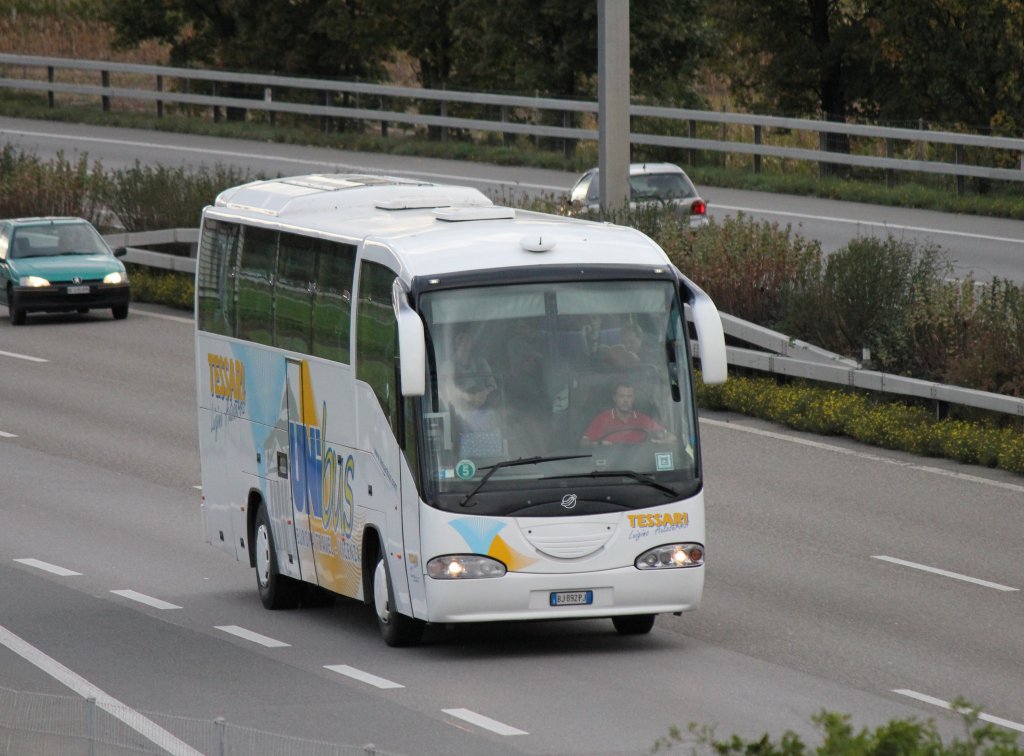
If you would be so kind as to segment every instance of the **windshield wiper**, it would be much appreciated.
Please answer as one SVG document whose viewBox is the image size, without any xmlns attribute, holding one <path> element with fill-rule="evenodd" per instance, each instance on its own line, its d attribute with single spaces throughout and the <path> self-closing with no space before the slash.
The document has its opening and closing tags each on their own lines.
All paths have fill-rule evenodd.
<svg viewBox="0 0 1024 756">
<path fill-rule="evenodd" d="M 564 475 L 541 478 L 541 480 L 546 480 L 564 478 L 583 478 L 587 477 L 591 478 L 610 477 L 628 477 L 652 487 L 668 495 L 675 496 L 680 494 L 671 488 L 660 483 L 650 476 L 630 470 L 595 470 L 587 473 L 572 473 Z"/>
<path fill-rule="evenodd" d="M 504 461 L 480 468 L 479 469 L 488 471 L 481 479 L 474 489 L 468 493 L 461 503 L 462 507 L 473 506 L 468 503 L 483 487 L 497 470 L 508 467 L 520 466 L 539 463 L 592 457 L 592 454 L 577 454 L 575 455 L 543 456 L 537 456 Z"/>
</svg>

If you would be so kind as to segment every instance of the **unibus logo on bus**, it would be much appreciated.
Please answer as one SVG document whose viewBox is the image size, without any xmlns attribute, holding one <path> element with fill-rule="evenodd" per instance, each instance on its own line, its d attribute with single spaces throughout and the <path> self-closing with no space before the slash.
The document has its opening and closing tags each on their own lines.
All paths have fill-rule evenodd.
<svg viewBox="0 0 1024 756">
<path fill-rule="evenodd" d="M 326 421 L 327 409 L 325 403 L 322 414 L 322 426 L 308 425 L 293 421 L 289 422 L 289 452 L 291 461 L 290 482 L 293 502 L 296 512 L 318 519 L 325 532 L 339 532 L 347 538 L 351 536 L 354 524 L 354 497 L 352 485 L 355 475 L 355 460 L 353 456 L 341 454 L 326 442 Z"/>
</svg>

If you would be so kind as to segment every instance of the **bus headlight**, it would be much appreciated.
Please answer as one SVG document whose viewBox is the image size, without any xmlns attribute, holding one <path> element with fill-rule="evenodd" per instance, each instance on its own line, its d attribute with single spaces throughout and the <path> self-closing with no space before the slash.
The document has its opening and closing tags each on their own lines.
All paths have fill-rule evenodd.
<svg viewBox="0 0 1024 756">
<path fill-rule="evenodd" d="M 703 548 L 700 544 L 692 543 L 679 543 L 659 546 L 644 552 L 635 561 L 635 567 L 642 570 L 679 568 L 699 566 L 703 564 L 704 554 Z"/>
<path fill-rule="evenodd" d="M 479 555 L 450 555 L 433 558 L 427 564 L 427 574 L 431 577 L 437 579 L 465 579 L 501 577 L 506 574 L 507 570 L 504 564 L 494 559 Z"/>
<path fill-rule="evenodd" d="M 50 282 L 46 279 L 38 276 L 31 275 L 27 276 L 24 276 L 19 279 L 19 286 L 38 288 L 39 287 L 46 287 L 50 286 Z"/>
</svg>

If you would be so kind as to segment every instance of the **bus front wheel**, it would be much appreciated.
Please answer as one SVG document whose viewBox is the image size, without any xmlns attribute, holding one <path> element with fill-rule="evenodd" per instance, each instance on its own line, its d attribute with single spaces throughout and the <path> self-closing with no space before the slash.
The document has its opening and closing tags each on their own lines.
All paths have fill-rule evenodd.
<svg viewBox="0 0 1024 756">
<path fill-rule="evenodd" d="M 386 558 L 380 554 L 373 575 L 373 592 L 375 613 L 380 631 L 385 642 L 389 646 L 396 647 L 416 645 L 420 642 L 426 623 L 399 613 L 394 606 L 394 593 Z"/>
<path fill-rule="evenodd" d="M 299 585 L 291 579 L 279 573 L 274 542 L 266 507 L 260 506 L 255 523 L 254 542 L 257 583 L 260 599 L 266 609 L 291 609 L 298 605 L 300 596 Z"/>
<path fill-rule="evenodd" d="M 647 634 L 652 630 L 655 620 L 655 615 L 651 614 L 637 615 L 618 616 L 612 617 L 612 621 L 615 628 L 618 633 L 624 635 L 636 635 Z"/>
</svg>

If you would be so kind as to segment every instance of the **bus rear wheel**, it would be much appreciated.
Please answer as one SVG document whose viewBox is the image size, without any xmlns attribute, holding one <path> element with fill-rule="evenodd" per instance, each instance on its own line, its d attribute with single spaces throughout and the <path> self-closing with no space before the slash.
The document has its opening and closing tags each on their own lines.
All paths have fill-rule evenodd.
<svg viewBox="0 0 1024 756">
<path fill-rule="evenodd" d="M 624 635 L 640 635 L 649 633 L 653 628 L 655 620 L 655 615 L 651 614 L 637 615 L 618 616 L 612 617 L 612 621 L 615 628 L 618 633 Z"/>
<path fill-rule="evenodd" d="M 417 645 L 421 641 L 426 623 L 399 613 L 394 607 L 394 592 L 387 561 L 384 555 L 379 555 L 373 577 L 373 587 L 374 607 L 379 629 L 386 644 L 392 647 L 396 647 Z"/>
<path fill-rule="evenodd" d="M 293 608 L 298 605 L 301 594 L 300 585 L 290 578 L 279 573 L 274 542 L 266 507 L 260 506 L 255 523 L 254 539 L 255 561 L 259 596 L 265 608 L 273 610 Z"/>
</svg>

